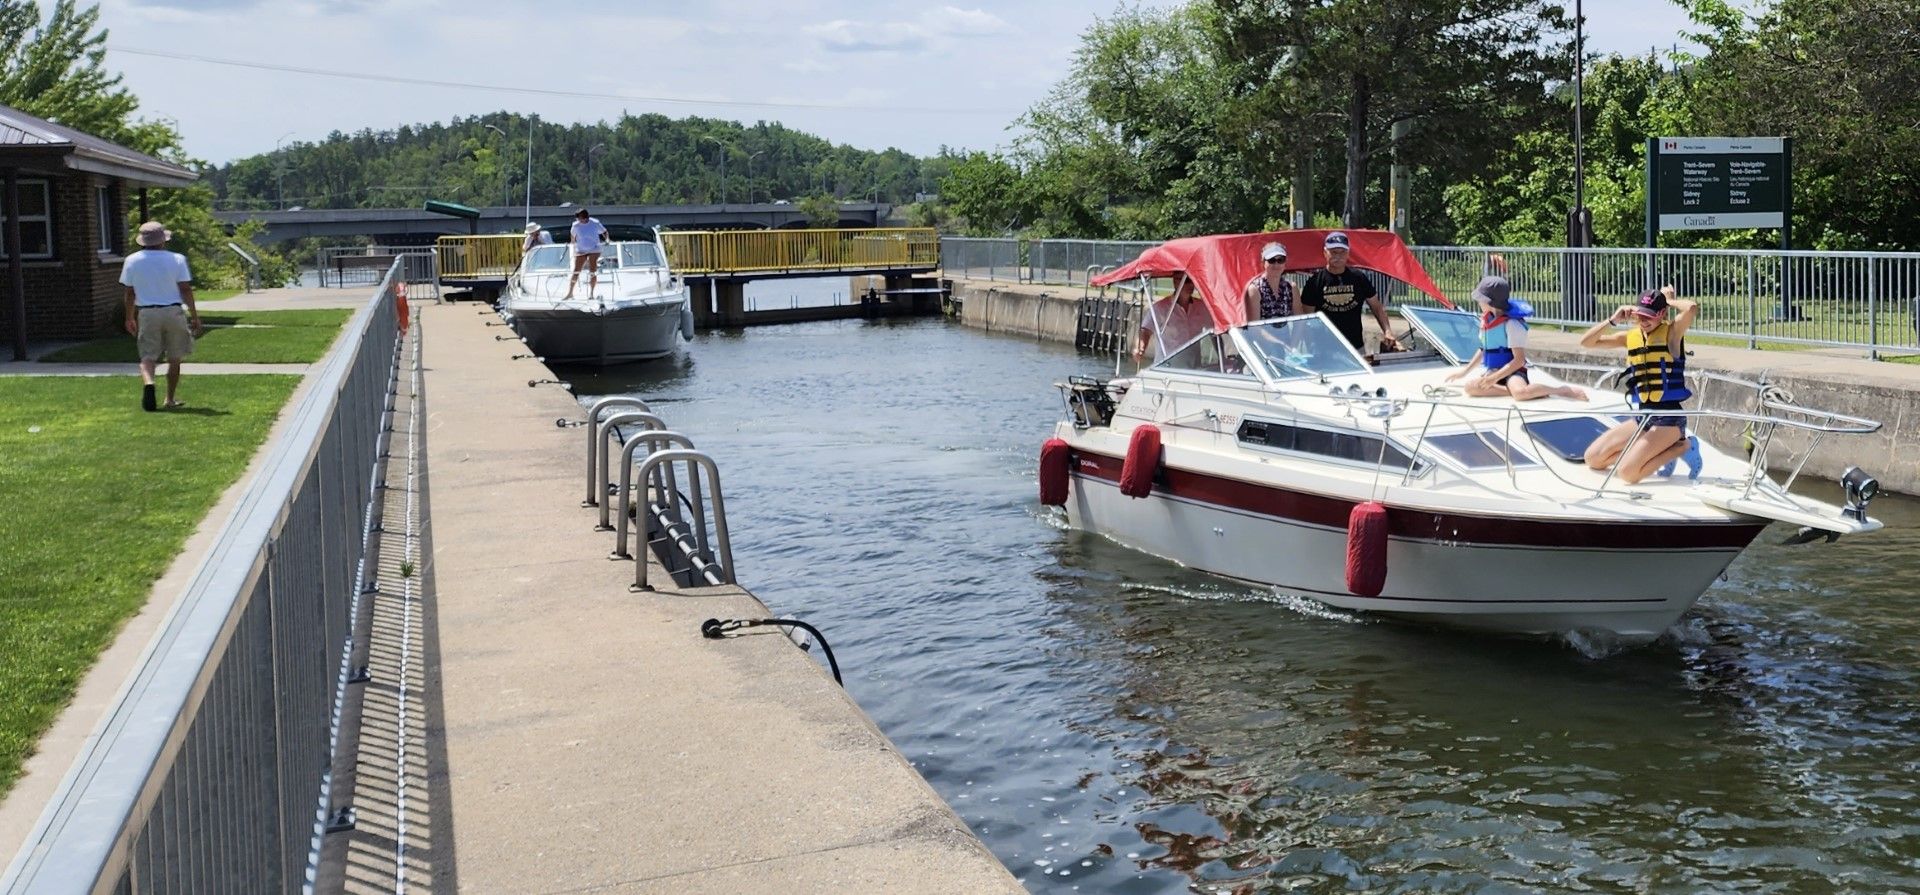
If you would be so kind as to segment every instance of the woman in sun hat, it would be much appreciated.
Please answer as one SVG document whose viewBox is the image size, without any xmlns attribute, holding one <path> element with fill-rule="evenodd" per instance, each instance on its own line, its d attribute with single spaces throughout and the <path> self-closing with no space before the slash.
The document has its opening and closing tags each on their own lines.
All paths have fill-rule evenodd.
<svg viewBox="0 0 1920 895">
<path fill-rule="evenodd" d="M 1609 319 L 1596 324 L 1582 336 L 1581 345 L 1588 348 L 1624 347 L 1627 352 L 1629 372 L 1629 396 L 1643 412 L 1639 417 L 1618 424 L 1595 440 L 1585 453 L 1586 465 L 1596 470 L 1614 469 L 1621 480 L 1629 484 L 1638 483 L 1691 451 L 1694 443 L 1686 434 L 1686 416 L 1658 413 L 1683 409 L 1683 402 L 1692 396 L 1685 380 L 1685 334 L 1698 312 L 1697 303 L 1677 298 L 1671 285 L 1641 294 L 1634 304 L 1620 306 Z M 1613 324 L 1630 324 L 1623 333 L 1608 332 Z"/>
<path fill-rule="evenodd" d="M 547 245 L 552 243 L 551 234 L 544 230 L 541 225 L 536 222 L 528 221 L 525 226 L 524 230 L 526 237 L 523 247 L 523 255 L 541 245 Z"/>
</svg>

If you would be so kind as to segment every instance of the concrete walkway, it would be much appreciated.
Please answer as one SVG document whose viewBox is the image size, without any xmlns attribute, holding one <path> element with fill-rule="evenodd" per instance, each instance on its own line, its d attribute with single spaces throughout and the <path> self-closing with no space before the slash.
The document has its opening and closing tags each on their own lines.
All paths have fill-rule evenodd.
<svg viewBox="0 0 1920 895">
<path fill-rule="evenodd" d="M 507 357 L 523 346 L 501 341 L 469 305 L 423 307 L 429 555 L 424 568 L 436 626 L 428 631 L 426 680 L 439 680 L 444 717 L 428 721 L 428 736 L 443 724 L 447 768 L 436 780 L 452 815 L 436 829 L 452 838 L 460 889 L 484 892 L 784 892 L 989 893 L 1023 890 L 814 659 L 777 632 L 706 641 L 698 631 L 704 618 L 766 618 L 767 608 L 736 586 L 629 594 L 633 566 L 607 560 L 612 535 L 592 530 L 596 512 L 580 507 L 584 431 L 554 427 L 555 417 L 581 417 L 582 409 L 565 391 L 525 384 L 545 369 Z"/>
</svg>

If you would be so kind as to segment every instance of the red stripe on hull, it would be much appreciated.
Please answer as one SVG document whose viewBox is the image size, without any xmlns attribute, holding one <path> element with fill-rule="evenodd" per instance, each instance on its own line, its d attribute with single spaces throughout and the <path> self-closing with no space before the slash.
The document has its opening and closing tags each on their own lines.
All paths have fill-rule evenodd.
<svg viewBox="0 0 1920 895">
<path fill-rule="evenodd" d="M 1574 522 L 1477 515 L 1388 506 L 1389 537 L 1472 545 L 1534 547 L 1657 550 L 1743 550 L 1765 527 L 1765 523 L 1737 521 L 1684 523 L 1632 522 Z M 1357 501 L 1291 490 L 1166 466 L 1155 483 L 1154 493 L 1343 531 Z M 1124 460 L 1075 448 L 1071 468 L 1076 473 L 1118 483 Z"/>
</svg>

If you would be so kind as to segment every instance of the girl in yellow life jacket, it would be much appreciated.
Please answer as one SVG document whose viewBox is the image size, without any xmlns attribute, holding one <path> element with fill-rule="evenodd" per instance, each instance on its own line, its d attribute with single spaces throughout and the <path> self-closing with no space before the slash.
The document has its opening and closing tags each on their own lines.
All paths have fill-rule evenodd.
<svg viewBox="0 0 1920 895">
<path fill-rule="evenodd" d="M 1690 394 L 1685 381 L 1684 335 L 1697 314 L 1697 303 L 1676 298 L 1671 285 L 1642 294 L 1635 304 L 1621 306 L 1609 319 L 1596 324 L 1582 336 L 1581 345 L 1588 348 L 1619 347 L 1627 349 L 1631 390 L 1643 413 L 1641 417 L 1618 424 L 1595 440 L 1585 452 L 1588 467 L 1602 471 L 1617 467 L 1616 476 L 1627 484 L 1638 483 L 1689 452 L 1685 416 L 1658 414 L 1663 410 L 1680 410 Z M 1626 332 L 1610 332 L 1613 324 L 1630 323 Z"/>
</svg>

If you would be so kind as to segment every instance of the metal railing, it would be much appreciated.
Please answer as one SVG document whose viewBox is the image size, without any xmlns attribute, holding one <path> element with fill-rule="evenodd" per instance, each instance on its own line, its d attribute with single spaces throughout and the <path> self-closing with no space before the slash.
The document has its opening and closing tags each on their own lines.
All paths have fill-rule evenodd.
<svg viewBox="0 0 1920 895">
<path fill-rule="evenodd" d="M 735 572 L 720 481 L 716 463 L 705 453 L 687 448 L 651 451 L 639 465 L 637 476 L 641 483 L 651 482 L 664 466 L 685 464 L 688 490 L 669 489 L 651 494 L 645 502 L 649 520 L 649 544 L 664 542 L 667 556 L 678 556 L 686 561 L 686 567 L 668 566 L 668 573 L 713 585 L 736 583 Z M 636 575 L 632 591 L 652 591 L 645 556 L 636 557 Z M 702 498 L 703 493 L 710 496 L 710 504 Z"/>
<path fill-rule="evenodd" d="M 525 238 L 517 233 L 504 235 L 444 236 L 438 238 L 434 247 L 440 282 L 479 281 L 504 281 L 519 267 Z"/>
<path fill-rule="evenodd" d="M 62 782 L 0 886 L 9 895 L 56 893 L 288 892 L 307 884 L 324 828 L 341 693 L 346 685 L 354 610 L 361 602 L 378 467 L 399 368 L 394 294 L 400 273 L 397 261 L 311 380 L 309 391 L 288 412 L 284 429 L 112 706 Z"/>
<path fill-rule="evenodd" d="M 1160 243 L 1153 241 L 1047 239 L 1030 241 L 1028 252 L 1028 280 L 1032 282 L 1084 286 L 1090 282 L 1092 272 L 1122 265 L 1134 260 L 1145 250 Z"/>
<path fill-rule="evenodd" d="M 1026 239 L 1004 238 L 941 237 L 942 270 L 949 275 L 969 278 L 1021 282 L 1027 282 L 1025 270 Z"/>
<path fill-rule="evenodd" d="M 933 228 L 875 228 L 869 229 L 706 231 L 663 231 L 658 234 L 673 269 L 683 275 L 770 273 L 809 271 L 909 269 L 930 270 L 940 265 L 941 239 Z"/>
</svg>

